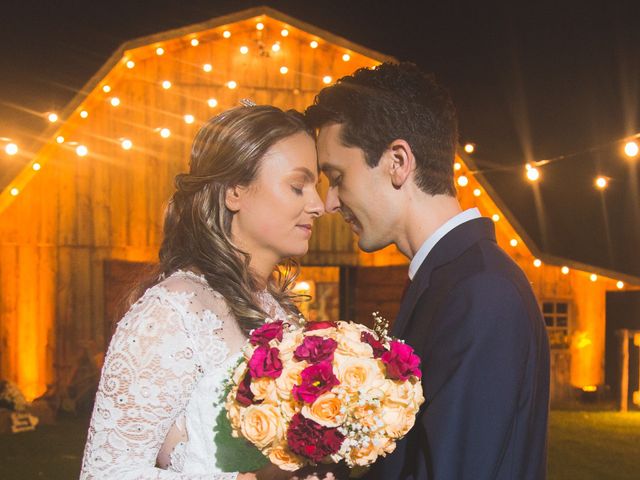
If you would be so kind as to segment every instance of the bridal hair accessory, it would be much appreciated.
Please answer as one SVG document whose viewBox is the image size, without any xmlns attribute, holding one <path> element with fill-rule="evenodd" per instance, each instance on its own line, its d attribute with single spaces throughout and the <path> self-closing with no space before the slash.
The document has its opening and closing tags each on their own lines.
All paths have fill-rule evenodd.
<svg viewBox="0 0 640 480">
<path fill-rule="evenodd" d="M 248 98 L 242 98 L 239 103 L 243 106 L 246 107 L 253 107 L 257 105 L 254 101 Z"/>
</svg>

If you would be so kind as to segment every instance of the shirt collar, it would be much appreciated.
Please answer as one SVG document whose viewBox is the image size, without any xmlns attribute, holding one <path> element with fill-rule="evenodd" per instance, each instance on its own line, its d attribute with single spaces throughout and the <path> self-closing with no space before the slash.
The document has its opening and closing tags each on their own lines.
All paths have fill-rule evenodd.
<svg viewBox="0 0 640 480">
<path fill-rule="evenodd" d="M 468 221 L 481 217 L 480 211 L 476 208 L 471 208 L 457 214 L 442 225 L 429 237 L 425 241 L 416 253 L 411 261 L 408 274 L 410 279 L 413 280 L 413 278 L 428 255 L 433 248 L 445 235 L 458 226 Z"/>
</svg>

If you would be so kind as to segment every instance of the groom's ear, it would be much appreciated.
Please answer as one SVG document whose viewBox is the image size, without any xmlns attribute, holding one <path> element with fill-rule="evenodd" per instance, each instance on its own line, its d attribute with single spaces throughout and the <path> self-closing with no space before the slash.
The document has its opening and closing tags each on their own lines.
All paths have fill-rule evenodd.
<svg viewBox="0 0 640 480">
<path fill-rule="evenodd" d="M 228 209 L 233 212 L 236 212 L 240 210 L 241 203 L 242 201 L 243 187 L 239 186 L 233 186 L 227 188 L 225 195 L 225 204 Z"/>
<path fill-rule="evenodd" d="M 390 155 L 389 170 L 390 177 L 393 185 L 396 189 L 400 189 L 408 180 L 412 172 L 415 168 L 415 158 L 409 144 L 404 140 L 400 139 L 396 139 L 389 146 L 388 151 Z"/>
</svg>

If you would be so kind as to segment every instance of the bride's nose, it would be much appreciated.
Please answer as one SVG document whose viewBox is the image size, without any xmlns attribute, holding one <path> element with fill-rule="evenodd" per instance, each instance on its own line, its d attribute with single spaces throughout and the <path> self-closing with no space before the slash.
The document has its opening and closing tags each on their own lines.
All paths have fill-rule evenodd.
<svg viewBox="0 0 640 480">
<path fill-rule="evenodd" d="M 325 211 L 324 205 L 317 191 L 314 190 L 313 196 L 307 204 L 305 210 L 309 213 L 315 217 L 319 217 L 323 215 Z"/>
</svg>

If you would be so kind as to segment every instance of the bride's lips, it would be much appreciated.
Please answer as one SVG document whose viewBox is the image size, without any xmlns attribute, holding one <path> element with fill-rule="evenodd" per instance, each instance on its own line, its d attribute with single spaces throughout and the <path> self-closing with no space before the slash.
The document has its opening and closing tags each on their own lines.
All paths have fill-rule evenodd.
<svg viewBox="0 0 640 480">
<path fill-rule="evenodd" d="M 312 225 L 310 224 L 299 224 L 295 226 L 299 228 L 304 232 L 310 237 L 312 233 Z"/>
</svg>

